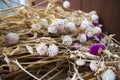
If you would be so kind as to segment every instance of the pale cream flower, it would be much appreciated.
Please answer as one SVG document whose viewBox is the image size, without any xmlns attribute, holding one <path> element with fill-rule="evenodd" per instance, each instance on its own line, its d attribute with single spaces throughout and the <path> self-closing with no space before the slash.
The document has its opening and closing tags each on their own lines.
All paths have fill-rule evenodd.
<svg viewBox="0 0 120 80">
<path fill-rule="evenodd" d="M 63 4 L 64 9 L 65 8 L 69 8 L 70 6 L 70 2 L 68 1 L 64 1 Z"/>
<path fill-rule="evenodd" d="M 64 36 L 62 40 L 62 44 L 67 45 L 71 45 L 73 41 L 72 37 L 68 35 L 67 35 L 65 36 Z"/>
<path fill-rule="evenodd" d="M 96 62 L 95 61 L 91 61 L 89 67 L 90 65 L 90 69 L 95 72 L 98 70 L 98 66 Z"/>
<path fill-rule="evenodd" d="M 87 40 L 86 34 L 81 34 L 79 39 L 81 43 L 85 43 Z"/>
<path fill-rule="evenodd" d="M 58 46 L 54 44 L 50 44 L 49 46 L 47 55 L 52 57 L 58 55 L 58 50 L 59 52 Z"/>
<path fill-rule="evenodd" d="M 76 30 L 76 27 L 74 22 L 67 22 L 65 25 L 66 30 L 71 31 L 72 32 Z"/>
<path fill-rule="evenodd" d="M 77 61 L 76 59 L 76 64 L 80 66 L 83 66 L 87 63 L 83 60 L 79 59 Z"/>
<path fill-rule="evenodd" d="M 102 80 L 115 80 L 116 76 L 112 69 L 109 69 L 107 70 L 101 74 L 101 76 Z"/>
<path fill-rule="evenodd" d="M 45 43 L 41 43 L 37 46 L 36 47 L 37 54 L 41 55 L 45 55 L 48 51 L 48 48 L 46 44 Z"/>
<path fill-rule="evenodd" d="M 93 31 L 97 34 L 100 34 L 102 31 L 103 30 L 99 27 L 95 27 L 94 30 L 96 31 Z"/>
<path fill-rule="evenodd" d="M 57 30 L 61 30 L 60 31 L 64 30 L 64 28 L 65 24 L 64 19 L 54 19 L 53 21 L 52 19 L 52 24 L 50 25 L 56 26 Z"/>
<path fill-rule="evenodd" d="M 99 19 L 98 15 L 96 14 L 92 14 L 91 17 L 92 21 L 98 21 Z"/>
<path fill-rule="evenodd" d="M 48 27 L 48 32 L 51 33 L 57 33 L 58 31 L 56 27 L 57 26 L 52 26 Z"/>
<path fill-rule="evenodd" d="M 87 29 L 85 28 L 91 27 L 91 22 L 85 19 L 86 20 L 83 20 L 80 26 L 81 27 Z"/>
<path fill-rule="evenodd" d="M 7 44 L 11 45 L 15 44 L 19 42 L 19 35 L 16 33 L 11 32 L 7 34 L 6 39 Z"/>
</svg>

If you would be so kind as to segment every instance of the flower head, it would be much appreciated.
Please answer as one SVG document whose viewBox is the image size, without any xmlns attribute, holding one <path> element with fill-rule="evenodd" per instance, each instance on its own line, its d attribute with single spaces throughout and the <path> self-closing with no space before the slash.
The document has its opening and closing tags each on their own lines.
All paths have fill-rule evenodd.
<svg viewBox="0 0 120 80">
<path fill-rule="evenodd" d="M 98 44 L 92 44 L 90 47 L 90 53 L 94 55 L 98 55 L 99 51 L 99 49 L 105 50 L 106 48 L 106 46 L 104 44 L 100 43 Z"/>
<path fill-rule="evenodd" d="M 117 80 L 115 79 L 116 77 L 116 76 L 114 72 L 112 71 L 114 70 L 109 69 L 107 70 L 101 74 L 101 76 L 102 80 Z M 108 76 L 109 76 L 109 77 L 108 78 Z"/>
<path fill-rule="evenodd" d="M 81 24 L 81 27 L 87 29 L 85 28 L 91 27 L 91 25 L 90 21 L 86 20 L 83 20 Z"/>
<path fill-rule="evenodd" d="M 85 43 L 87 41 L 87 37 L 86 34 L 81 34 L 79 39 L 81 43 Z"/>
<path fill-rule="evenodd" d="M 6 39 L 7 44 L 10 45 L 16 44 L 19 40 L 19 35 L 16 33 L 11 32 L 7 34 Z"/>
<path fill-rule="evenodd" d="M 36 50 L 39 55 L 44 55 L 48 52 L 48 48 L 46 44 L 44 43 L 40 43 L 37 47 L 36 45 Z"/>
<path fill-rule="evenodd" d="M 57 46 L 58 45 L 53 44 L 49 45 L 49 46 L 47 55 L 52 57 L 57 55 L 58 54 L 58 50 L 59 50 Z"/>
<path fill-rule="evenodd" d="M 48 31 L 49 33 L 53 33 L 53 34 L 58 32 L 57 28 L 55 27 L 57 26 L 50 26 L 49 28 L 48 26 Z"/>
<path fill-rule="evenodd" d="M 79 59 L 80 60 L 76 60 L 76 64 L 80 66 L 83 66 L 87 63 L 83 60 Z"/>
<path fill-rule="evenodd" d="M 76 27 L 74 22 L 67 22 L 65 25 L 66 30 L 71 31 L 72 32 L 76 30 Z"/>
<path fill-rule="evenodd" d="M 91 17 L 92 21 L 98 21 L 99 18 L 97 14 L 92 14 Z"/>
<path fill-rule="evenodd" d="M 58 30 L 62 31 L 64 28 L 64 24 L 65 26 L 64 22 L 65 24 L 64 19 L 54 19 L 53 21 L 52 19 L 52 24 L 50 25 L 56 26 L 57 30 Z"/>
<path fill-rule="evenodd" d="M 70 2 L 68 1 L 64 1 L 63 4 L 64 9 L 65 8 L 69 8 L 70 6 Z"/>
<path fill-rule="evenodd" d="M 96 33 L 96 34 L 100 34 L 102 31 L 103 30 L 99 27 L 95 27 L 94 29 Z"/>
<path fill-rule="evenodd" d="M 73 41 L 71 36 L 67 35 L 63 37 L 62 44 L 67 45 L 71 45 Z"/>
<path fill-rule="evenodd" d="M 90 69 L 95 72 L 96 71 L 98 70 L 98 66 L 96 62 L 95 61 L 91 61 L 89 65 Z"/>
</svg>

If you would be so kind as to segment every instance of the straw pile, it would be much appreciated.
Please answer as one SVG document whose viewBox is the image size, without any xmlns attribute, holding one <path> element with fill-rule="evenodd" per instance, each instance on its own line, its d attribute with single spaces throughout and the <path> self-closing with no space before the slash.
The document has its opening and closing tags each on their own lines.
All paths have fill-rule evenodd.
<svg viewBox="0 0 120 80">
<path fill-rule="evenodd" d="M 30 7 L 26 6 L 22 6 L 15 8 L 9 9 L 7 10 L 11 10 L 18 11 L 14 14 L 0 18 L 0 73 L 0 77 L 4 80 L 119 80 L 120 78 L 120 43 L 113 38 L 111 38 L 115 35 L 107 35 L 102 32 L 102 25 L 98 22 L 99 17 L 95 11 L 91 11 L 90 13 L 86 13 L 80 10 L 77 11 L 69 9 L 70 5 L 70 3 L 65 1 L 66 2 L 58 1 L 63 3 L 63 7 L 57 4 L 56 3 L 57 0 L 47 0 L 42 2 L 42 3 L 46 2 L 48 3 L 46 7 L 47 8 L 33 8 L 36 6 Z"/>
</svg>

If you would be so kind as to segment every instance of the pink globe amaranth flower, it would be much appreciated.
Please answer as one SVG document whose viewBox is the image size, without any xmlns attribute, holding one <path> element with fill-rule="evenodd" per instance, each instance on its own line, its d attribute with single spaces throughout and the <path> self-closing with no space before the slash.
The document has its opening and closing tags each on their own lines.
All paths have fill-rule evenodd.
<svg viewBox="0 0 120 80">
<path fill-rule="evenodd" d="M 90 54 L 97 55 L 98 55 L 99 48 L 100 49 L 105 50 L 106 48 L 106 47 L 103 43 L 100 43 L 96 44 L 92 44 L 90 47 Z"/>
</svg>

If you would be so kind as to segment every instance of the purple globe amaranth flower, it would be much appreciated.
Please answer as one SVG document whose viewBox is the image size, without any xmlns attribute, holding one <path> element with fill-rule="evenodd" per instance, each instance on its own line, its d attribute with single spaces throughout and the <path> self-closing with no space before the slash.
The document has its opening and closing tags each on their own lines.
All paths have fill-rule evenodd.
<svg viewBox="0 0 120 80">
<path fill-rule="evenodd" d="M 92 44 L 90 47 L 90 54 L 97 55 L 98 55 L 99 51 L 99 49 L 105 50 L 106 48 L 106 47 L 103 43 L 100 43 L 96 44 Z"/>
<path fill-rule="evenodd" d="M 99 25 L 98 21 L 94 21 L 91 23 L 95 26 L 98 26 Z"/>
</svg>

